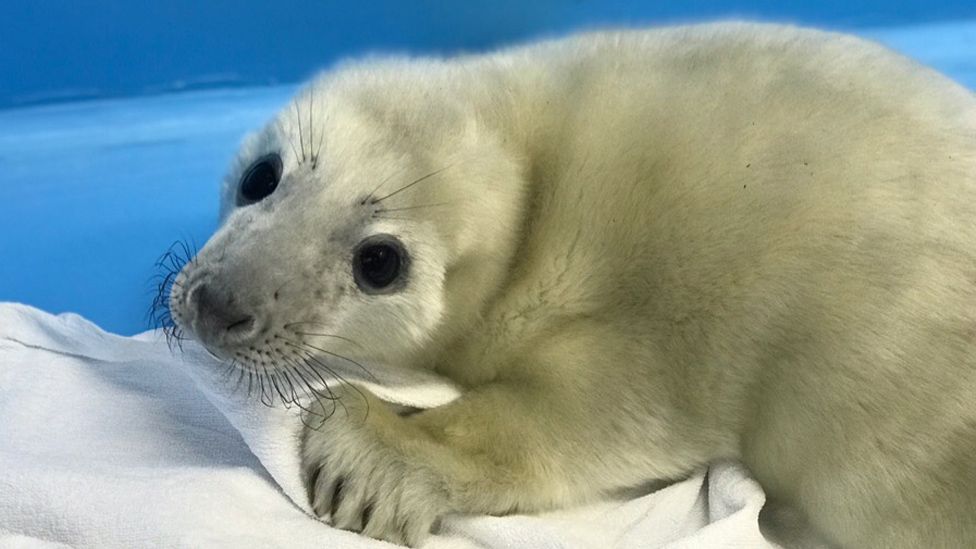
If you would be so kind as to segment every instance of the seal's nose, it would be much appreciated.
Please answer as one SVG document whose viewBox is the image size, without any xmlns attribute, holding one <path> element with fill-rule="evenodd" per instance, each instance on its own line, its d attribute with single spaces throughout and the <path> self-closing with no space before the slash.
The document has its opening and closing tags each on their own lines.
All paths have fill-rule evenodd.
<svg viewBox="0 0 976 549">
<path fill-rule="evenodd" d="M 190 291 L 189 298 L 190 305 L 195 309 L 195 318 L 193 322 L 194 331 L 203 343 L 226 348 L 243 344 L 254 339 L 260 331 L 256 317 L 238 302 L 233 294 L 202 282 Z"/>
</svg>

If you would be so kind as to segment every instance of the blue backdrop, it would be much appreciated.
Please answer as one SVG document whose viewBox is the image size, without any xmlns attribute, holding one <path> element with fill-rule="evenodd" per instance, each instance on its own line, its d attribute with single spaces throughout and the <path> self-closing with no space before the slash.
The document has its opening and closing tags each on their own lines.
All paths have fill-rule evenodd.
<svg viewBox="0 0 976 549">
<path fill-rule="evenodd" d="M 948 73 L 969 86 L 976 86 L 976 1 L 925 2 L 916 0 L 696 1 L 664 3 L 627 0 L 554 0 L 314 2 L 198 1 L 143 2 L 131 1 L 36 0 L 5 3 L 0 23 L 0 300 L 22 301 L 54 312 L 75 311 L 116 332 L 135 333 L 144 329 L 152 262 L 176 238 L 190 238 L 202 244 L 215 226 L 218 181 L 244 131 L 261 124 L 293 92 L 292 84 L 339 57 L 369 51 L 449 52 L 479 50 L 540 35 L 556 34 L 579 28 L 739 17 L 796 22 L 851 30 L 880 40 Z"/>
<path fill-rule="evenodd" d="M 219 85 L 261 84 L 296 81 L 339 56 L 366 50 L 454 51 L 477 50 L 531 36 L 585 26 L 627 23 L 657 23 L 721 17 L 745 17 L 797 22 L 839 28 L 859 28 L 913 24 L 976 17 L 976 0 L 691 0 L 667 2 L 642 0 L 381 0 L 338 1 L 176 0 L 163 1 L 117 0 L 7 0 L 0 23 L 0 106 L 84 97 L 112 96 Z"/>
</svg>

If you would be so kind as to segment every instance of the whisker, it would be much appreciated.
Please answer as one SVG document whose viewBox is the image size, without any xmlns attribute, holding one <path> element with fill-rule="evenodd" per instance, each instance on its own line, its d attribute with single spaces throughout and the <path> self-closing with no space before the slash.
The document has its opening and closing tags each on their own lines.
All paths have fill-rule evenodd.
<svg viewBox="0 0 976 549">
<path fill-rule="evenodd" d="M 308 118 L 309 130 L 309 149 L 311 157 L 313 171 L 316 167 L 317 161 L 317 157 L 311 154 L 314 141 L 313 111 L 314 108 L 313 95 L 310 89 L 308 93 L 309 114 Z"/>
<path fill-rule="evenodd" d="M 296 335 L 304 336 L 325 337 L 342 340 L 347 342 L 357 347 L 362 348 L 362 345 L 352 339 L 334 334 L 300 331 L 289 328 L 299 324 L 316 324 L 314 323 L 291 323 L 284 325 L 284 329 Z"/>
<path fill-rule="evenodd" d="M 318 370 L 312 367 L 305 358 L 295 352 L 295 356 L 301 359 L 301 365 L 305 368 L 307 372 L 316 377 L 319 381 L 320 386 L 329 394 L 328 399 L 332 401 L 336 399 L 335 393 L 332 392 L 332 389 L 329 384 Z M 320 390 L 316 387 L 312 387 L 311 383 L 308 384 L 310 388 L 318 394 Z M 334 376 L 332 370 L 327 369 L 329 374 Z"/>
<path fill-rule="evenodd" d="M 195 254 L 185 240 L 181 239 L 174 242 L 168 248 L 155 262 L 154 267 L 159 271 L 149 279 L 153 287 L 153 297 L 146 315 L 146 319 L 151 329 L 160 329 L 171 352 L 178 348 L 182 352 L 182 343 L 184 339 L 183 330 L 176 325 L 169 307 L 170 297 L 174 289 L 178 289 L 183 286 L 175 281 L 184 267 L 192 262 Z"/>
<path fill-rule="evenodd" d="M 272 361 L 279 373 L 283 381 L 283 385 L 286 385 L 286 393 L 291 400 L 291 402 L 300 408 L 302 408 L 299 397 L 287 369 L 281 368 L 281 365 L 272 357 Z"/>
<path fill-rule="evenodd" d="M 168 257 L 168 256 L 172 254 L 172 251 L 168 251 L 163 254 L 155 261 L 154 266 L 158 268 L 166 267 L 165 266 L 164 262 Z"/>
<path fill-rule="evenodd" d="M 348 385 L 349 383 L 345 378 L 329 367 L 303 346 L 304 344 L 300 345 L 285 339 L 285 343 L 295 349 L 300 353 L 312 361 L 317 365 L 325 369 L 328 374 L 339 382 Z M 318 373 L 316 369 L 311 370 Z M 325 383 L 326 387 L 329 384 Z"/>
<path fill-rule="evenodd" d="M 305 362 L 311 361 L 324 368 L 336 379 L 344 385 L 353 389 L 367 405 L 366 412 L 366 417 L 368 417 L 369 409 L 369 401 L 360 389 L 346 380 L 341 376 L 327 367 L 313 355 L 310 352 L 302 350 L 305 355 Z M 348 418 L 348 409 L 346 409 L 340 398 L 336 398 L 334 402 L 342 406 Z"/>
<path fill-rule="evenodd" d="M 277 359 L 273 358 L 271 359 L 276 368 L 280 373 L 284 382 L 287 386 L 287 391 L 293 403 L 300 408 L 304 409 L 301 404 L 301 400 L 296 389 L 297 382 L 293 384 L 290 374 L 289 375 L 290 368 L 284 367 L 279 363 Z M 283 362 L 284 360 L 284 356 L 279 356 Z"/>
<path fill-rule="evenodd" d="M 302 366 L 310 373 L 316 377 L 319 381 L 321 388 L 328 392 L 329 396 L 322 395 L 321 392 L 310 383 L 306 381 L 306 384 L 311 391 L 323 398 L 330 400 L 336 400 L 337 398 L 321 374 L 298 353 L 292 350 L 293 355 L 297 358 L 301 359 Z M 339 381 L 339 377 L 333 371 L 323 364 L 323 366 L 330 375 Z M 300 366 L 297 361 L 293 363 L 297 366 Z M 303 375 L 302 377 L 303 381 L 305 379 Z"/>
<path fill-rule="evenodd" d="M 398 217 L 382 215 L 374 214 L 373 218 L 385 220 L 408 221 L 418 222 L 422 220 L 416 218 L 412 218 Z"/>
<path fill-rule="evenodd" d="M 339 339 L 349 342 L 358 346 L 359 344 L 352 340 L 348 338 L 341 336 L 330 334 L 317 333 L 313 332 L 295 331 L 291 332 L 298 335 L 308 336 L 327 337 Z"/>
<path fill-rule="evenodd" d="M 310 344 L 306 342 L 299 342 L 304 346 L 310 349 L 318 351 L 325 354 L 348 362 L 357 366 L 368 376 L 375 381 L 377 381 L 374 375 L 360 363 L 352 359 L 342 355 Z M 285 340 L 286 344 L 291 340 Z"/>
<path fill-rule="evenodd" d="M 277 120 L 276 124 L 280 132 L 286 136 L 288 140 L 291 150 L 292 150 L 296 160 L 296 162 L 300 162 L 300 157 L 297 150 L 293 139 L 290 133 L 285 132 L 280 120 Z"/>
<path fill-rule="evenodd" d="M 179 243 L 182 250 L 184 254 L 185 262 L 189 262 L 192 256 L 188 244 L 184 240 L 180 240 Z"/>
<path fill-rule="evenodd" d="M 401 207 L 389 208 L 384 208 L 375 210 L 375 213 L 391 212 L 412 210 L 428 208 L 442 206 L 451 205 L 455 204 L 452 202 L 442 202 L 438 203 L 435 203 Z"/>
<path fill-rule="evenodd" d="M 290 329 L 294 326 L 311 324 L 312 325 L 316 325 L 325 327 L 329 327 L 327 324 L 313 321 L 297 321 L 295 322 L 291 322 L 284 325 L 285 329 Z"/>
<path fill-rule="evenodd" d="M 378 198 L 374 198 L 369 202 L 372 204 L 376 204 L 412 187 L 439 174 L 449 168 L 453 166 L 453 164 L 449 165 L 427 174 L 402 187 L 401 187 L 382 197 Z"/>
<path fill-rule="evenodd" d="M 269 379 L 272 387 L 277 394 L 281 402 L 287 410 L 290 406 L 290 402 L 285 395 L 283 391 L 281 386 L 279 386 L 278 377 L 274 371 L 269 374 Z M 272 396 L 272 403 L 273 401 L 273 394 Z"/>
<path fill-rule="evenodd" d="M 260 386 L 261 391 L 261 395 L 259 399 L 261 403 L 268 407 L 272 407 L 273 403 L 273 400 L 270 393 L 270 388 L 266 388 L 265 380 L 266 374 L 266 370 L 262 370 L 258 375 L 258 379 Z"/>
<path fill-rule="evenodd" d="M 247 369 L 243 367 L 238 363 L 236 359 L 232 359 L 232 364 L 237 365 L 236 369 L 238 372 L 238 377 L 234 385 L 234 392 L 239 391 L 244 379 L 245 374 L 247 373 Z"/>
<path fill-rule="evenodd" d="M 186 260 L 174 253 L 169 255 L 167 261 L 170 268 L 176 271 L 178 271 L 186 264 Z"/>
<path fill-rule="evenodd" d="M 302 366 L 309 370 L 315 370 L 309 365 L 307 360 L 295 354 L 296 360 L 292 361 L 295 366 L 294 371 L 305 381 L 305 385 L 309 391 L 315 395 L 315 397 L 309 396 L 318 406 L 322 413 L 319 425 L 320 426 L 335 413 L 338 407 L 338 398 L 327 385 L 323 385 L 323 389 L 328 393 L 328 397 L 321 392 L 310 385 L 300 371 Z M 323 400 L 328 401 L 331 405 L 331 409 L 327 411 Z M 314 412 L 309 412 L 315 415 L 319 415 Z"/>
<path fill-rule="evenodd" d="M 236 361 L 232 360 L 229 362 L 224 364 L 224 368 L 222 368 L 220 375 L 220 381 L 225 384 L 232 374 L 236 368 Z"/>
<path fill-rule="evenodd" d="M 317 146 L 316 151 L 313 157 L 313 170 L 316 169 L 318 160 L 320 155 L 324 139 L 325 131 L 320 130 L 320 134 L 319 141 Z M 313 85 L 313 92 L 314 90 L 317 85 Z"/>
<path fill-rule="evenodd" d="M 310 398 L 313 398 L 309 391 L 315 395 L 315 400 L 323 399 L 330 400 L 334 400 L 337 398 L 331 390 L 328 385 L 323 383 L 322 387 L 328 394 L 328 396 L 322 394 L 320 390 L 312 386 L 311 382 L 302 374 L 300 364 L 296 361 L 290 361 L 291 369 L 302 382 L 305 389 L 303 389 Z M 300 358 L 297 353 L 293 353 L 296 357 Z M 283 360 L 287 357 L 282 356 Z"/>
<path fill-rule="evenodd" d="M 300 108 L 298 102 L 297 97 L 293 102 L 294 111 L 295 110 L 297 115 L 298 131 L 300 140 L 301 152 L 302 152 L 301 161 L 303 164 L 306 160 L 306 157 L 302 124 Z"/>
<path fill-rule="evenodd" d="M 326 397 L 311 386 L 306 378 L 302 375 L 297 366 L 297 362 L 290 361 L 289 358 L 282 354 L 280 358 L 291 365 L 285 371 L 286 379 L 290 380 L 287 372 L 290 371 L 296 375 L 303 383 L 296 383 L 308 399 L 309 404 L 317 404 L 322 413 L 321 414 L 308 408 L 301 403 L 301 399 L 295 394 L 295 403 L 300 409 L 308 414 L 318 416 L 322 418 L 319 425 L 332 415 L 336 409 L 335 398 L 329 389 L 325 387 L 326 391 L 329 391 L 330 396 Z M 331 412 L 326 413 L 325 406 L 320 402 L 324 399 L 332 402 L 332 408 Z M 309 424 L 305 422 L 305 417 L 302 416 L 303 425 L 312 428 Z"/>
<path fill-rule="evenodd" d="M 375 187 L 361 202 L 362 205 L 364 205 L 368 202 L 372 203 L 376 201 L 374 201 L 373 195 L 396 175 L 400 175 L 399 173 L 395 173 L 388 176 L 382 180 L 380 184 Z"/>
</svg>

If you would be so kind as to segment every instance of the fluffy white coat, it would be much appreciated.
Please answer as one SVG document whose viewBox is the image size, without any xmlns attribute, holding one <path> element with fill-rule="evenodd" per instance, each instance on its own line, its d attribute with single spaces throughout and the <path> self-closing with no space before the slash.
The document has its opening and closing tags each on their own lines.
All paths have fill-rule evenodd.
<svg viewBox="0 0 976 549">
<path fill-rule="evenodd" d="M 307 432 L 305 458 L 315 509 L 335 524 L 379 538 L 416 545 L 443 513 L 503 513 L 549 509 L 599 499 L 650 480 L 675 479 L 716 458 L 741 458 L 776 502 L 799 510 L 817 531 L 841 547 L 960 547 L 976 545 L 976 237 L 976 101 L 970 91 L 875 44 L 836 34 L 772 25 L 720 24 L 582 35 L 486 55 L 447 59 L 375 59 L 344 65 L 313 81 L 267 128 L 247 141 L 226 181 L 222 227 L 178 279 L 171 300 L 176 321 L 193 332 L 204 314 L 190 290 L 203 282 L 233 289 L 236 305 L 258 320 L 246 340 L 201 339 L 211 350 L 250 372 L 282 379 L 360 363 L 431 369 L 466 387 L 464 396 L 447 406 L 402 417 L 368 395 L 345 389 L 339 412 Z M 412 259 L 404 288 L 382 296 L 360 292 L 352 276 L 353 248 L 365 238 L 379 233 L 397 235 Z M 242 173 L 257 157 L 279 153 L 284 167 L 277 190 L 256 205 L 234 206 Z"/>
</svg>

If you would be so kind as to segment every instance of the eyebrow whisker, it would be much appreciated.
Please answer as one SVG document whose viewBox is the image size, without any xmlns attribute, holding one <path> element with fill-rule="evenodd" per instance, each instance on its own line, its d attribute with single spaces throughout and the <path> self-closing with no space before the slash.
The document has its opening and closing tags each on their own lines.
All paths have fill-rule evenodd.
<svg viewBox="0 0 976 549">
<path fill-rule="evenodd" d="M 393 191 L 385 196 L 378 198 L 373 198 L 369 203 L 375 204 L 379 203 L 387 199 L 416 185 L 421 182 L 429 179 L 439 174 L 449 168 L 453 166 L 453 164 L 449 165 L 429 173 L 400 188 Z"/>
<path fill-rule="evenodd" d="M 442 202 L 438 203 L 435 203 L 401 207 L 375 209 L 376 213 L 391 212 L 404 211 L 420 209 L 427 208 L 450 205 L 455 204 L 452 202 Z"/>
<path fill-rule="evenodd" d="M 301 156 L 301 162 L 305 163 L 306 157 L 303 132 L 301 115 L 299 103 L 297 99 L 292 102 L 293 107 L 296 112 L 296 117 L 298 126 L 298 130 L 302 155 Z"/>
</svg>

